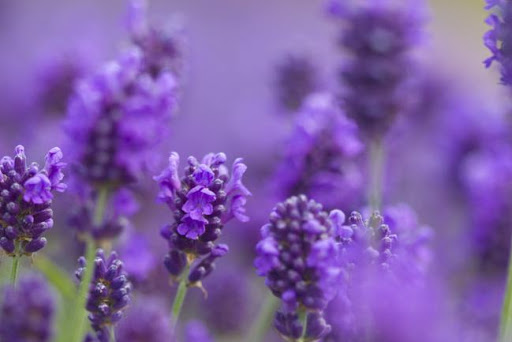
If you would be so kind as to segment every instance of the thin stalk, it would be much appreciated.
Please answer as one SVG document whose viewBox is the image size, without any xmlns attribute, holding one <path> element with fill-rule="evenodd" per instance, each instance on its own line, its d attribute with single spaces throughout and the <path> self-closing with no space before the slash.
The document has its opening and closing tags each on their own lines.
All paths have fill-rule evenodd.
<svg viewBox="0 0 512 342">
<path fill-rule="evenodd" d="M 110 330 L 110 342 L 116 342 L 115 327 L 112 325 L 109 330 Z"/>
<path fill-rule="evenodd" d="M 257 319 L 253 323 L 250 327 L 248 337 L 244 340 L 252 342 L 263 342 L 266 335 L 270 327 L 272 321 L 272 317 L 273 313 L 277 310 L 279 303 L 278 299 L 274 296 L 272 294 L 268 294 L 263 304 L 260 309 Z"/>
<path fill-rule="evenodd" d="M 175 296 L 174 301 L 172 306 L 171 325 L 173 331 L 175 331 L 182 309 L 183 305 L 188 289 L 187 282 L 187 278 L 189 271 L 189 267 L 186 267 L 182 274 L 179 284 L 177 292 Z"/>
<path fill-rule="evenodd" d="M 370 141 L 369 152 L 369 165 L 370 179 L 368 193 L 368 200 L 370 207 L 371 211 L 379 210 L 381 206 L 382 198 L 382 185 L 384 165 L 384 153 L 383 149 L 382 138 L 376 138 Z"/>
<path fill-rule="evenodd" d="M 19 243 L 16 243 L 15 252 L 14 256 L 12 260 L 11 277 L 10 276 L 12 286 L 16 286 L 16 284 L 18 273 L 20 258 L 20 248 Z"/>
<path fill-rule="evenodd" d="M 308 315 L 307 310 L 303 309 L 302 308 L 299 312 L 299 319 L 302 326 L 302 331 L 301 338 L 297 341 L 302 342 L 306 340 L 307 323 L 307 317 Z"/>
<path fill-rule="evenodd" d="M 89 288 L 94 271 L 94 261 L 96 253 L 96 242 L 89 236 L 85 237 L 86 256 L 86 265 L 84 273 L 80 283 L 72 314 L 72 321 L 71 321 L 73 328 L 71 331 L 71 342 L 82 342 L 86 331 L 86 322 L 87 312 L 85 308 Z M 98 189 L 98 195 L 94 212 L 93 221 L 93 225 L 99 225 L 103 223 L 106 206 L 109 194 L 109 187 L 102 187 Z"/>
<path fill-rule="evenodd" d="M 512 341 L 512 248 L 510 252 L 506 290 L 502 310 L 500 325 L 500 333 L 499 342 L 508 342 Z"/>
</svg>

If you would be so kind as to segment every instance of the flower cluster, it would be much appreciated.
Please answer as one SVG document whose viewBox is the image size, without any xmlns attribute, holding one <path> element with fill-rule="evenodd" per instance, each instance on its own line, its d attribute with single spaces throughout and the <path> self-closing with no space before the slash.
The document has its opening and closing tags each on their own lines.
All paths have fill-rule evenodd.
<svg viewBox="0 0 512 342">
<path fill-rule="evenodd" d="M 294 130 L 287 144 L 283 160 L 276 173 L 275 180 L 280 199 L 293 195 L 305 194 L 330 208 L 341 207 L 352 207 L 358 204 L 358 194 L 361 194 L 363 179 L 361 172 L 357 164 L 357 160 L 363 149 L 363 145 L 358 136 L 357 126 L 341 112 L 332 95 L 325 93 L 315 93 L 306 98 L 296 119 Z"/>
<path fill-rule="evenodd" d="M 180 275 L 189 261 L 207 255 L 192 270 L 190 274 L 190 281 L 195 282 L 200 280 L 208 274 L 213 266 L 213 261 L 227 252 L 227 246 L 223 245 L 215 246 L 215 242 L 220 236 L 224 224 L 234 217 L 242 222 L 248 221 L 245 211 L 246 197 L 251 195 L 250 191 L 242 184 L 242 179 L 247 167 L 240 158 L 234 161 L 231 176 L 225 166 L 226 156 L 222 153 L 206 155 L 200 163 L 194 156 L 188 158 L 184 176 L 180 179 L 178 173 L 179 155 L 173 151 L 169 158 L 169 166 L 158 176 L 154 178 L 160 186 L 159 199 L 167 204 L 174 213 L 174 223 L 163 227 L 160 234 L 169 242 L 170 251 L 165 260 L 165 264 L 169 272 L 174 276 Z"/>
<path fill-rule="evenodd" d="M 4 289 L 3 296 L 0 307 L 0 340 L 12 342 L 48 342 L 52 341 L 52 337 L 53 319 L 55 311 L 54 299 L 51 291 L 49 287 L 42 278 L 32 275 L 21 278 L 16 288 L 8 286 Z"/>
<path fill-rule="evenodd" d="M 307 314 L 306 335 L 308 339 L 318 339 L 327 334 L 330 328 L 323 319 L 321 313 L 336 293 L 337 284 L 340 280 L 341 270 L 338 264 L 338 250 L 334 235 L 339 216 L 345 217 L 340 210 L 334 210 L 329 213 L 323 210 L 322 205 L 312 200 L 308 200 L 305 195 L 291 197 L 284 202 L 277 204 L 270 216 L 270 222 L 262 227 L 262 239 L 256 246 L 257 255 L 255 266 L 259 275 L 266 277 L 266 284 L 275 296 L 281 299 L 283 303 L 282 310 L 277 313 L 275 319 L 275 326 L 282 335 L 291 338 L 296 339 L 301 337 L 304 323 L 299 320 L 299 313 L 303 312 Z"/>
<path fill-rule="evenodd" d="M 131 286 L 123 269 L 123 264 L 114 251 L 107 260 L 102 250 L 98 250 L 94 262 L 94 266 L 93 277 L 89 289 L 89 293 L 86 304 L 86 309 L 90 312 L 89 319 L 98 339 L 102 342 L 109 342 L 109 329 L 121 319 L 123 314 L 123 310 L 130 301 Z M 75 273 L 77 278 L 81 281 L 85 271 L 86 263 L 85 258 L 81 257 L 79 260 L 79 268 Z"/>
<path fill-rule="evenodd" d="M 164 28 L 153 26 L 147 20 L 147 0 L 131 0 L 130 5 L 129 26 L 132 43 L 143 51 L 145 67 L 147 72 L 155 77 L 163 72 L 170 72 L 179 79 L 182 77 L 184 66 L 184 52 L 186 44 L 185 36 L 182 28 L 176 22 L 174 27 L 169 26 Z"/>
<path fill-rule="evenodd" d="M 304 99 L 310 94 L 314 92 L 317 87 L 317 79 L 316 70 L 309 59 L 304 56 L 289 54 L 282 63 L 278 65 L 277 72 L 276 88 L 279 102 L 282 107 L 291 111 L 296 111 L 301 105 Z"/>
<path fill-rule="evenodd" d="M 398 5 L 399 1 L 371 1 L 358 3 L 333 0 L 331 8 L 344 26 L 339 44 L 342 49 L 352 55 L 352 59 L 346 62 L 340 73 L 340 79 L 343 89 L 343 100 L 348 114 L 355 119 L 365 134 L 371 137 L 380 136 L 387 131 L 395 116 L 404 110 L 408 82 L 411 72 L 410 50 L 418 40 L 418 29 L 421 22 L 420 11 L 422 7 L 417 1 L 410 5 Z"/>
<path fill-rule="evenodd" d="M 65 190 L 66 186 L 62 181 L 64 176 L 62 170 L 66 164 L 62 162 L 63 155 L 60 149 L 56 147 L 51 149 L 46 156 L 44 169 L 40 169 L 37 163 L 27 165 L 24 147 L 20 145 L 15 148 L 15 158 L 6 156 L 2 158 L 0 168 L 0 210 L 1 214 L 0 221 L 0 245 L 9 255 L 22 254 L 28 255 L 43 248 L 46 244 L 46 239 L 42 236 L 45 232 L 53 227 L 53 214 L 51 206 L 54 191 L 61 192 Z"/>
<path fill-rule="evenodd" d="M 490 67 L 494 61 L 500 63 L 501 83 L 508 86 L 512 85 L 512 50 L 509 49 L 512 42 L 512 4 L 507 0 L 486 0 L 487 4 L 486 9 L 498 8 L 498 13 L 491 13 L 485 22 L 492 27 L 484 36 L 484 43 L 493 55 L 484 61 L 485 67 Z"/>
<path fill-rule="evenodd" d="M 73 171 L 86 183 L 100 186 L 119 187 L 133 182 L 139 178 L 142 172 L 155 163 L 153 151 L 165 136 L 167 123 L 175 106 L 175 78 L 169 73 L 163 72 L 155 77 L 145 72 L 144 53 L 139 49 L 134 47 L 124 52 L 118 60 L 106 64 L 103 69 L 94 75 L 78 82 L 68 108 L 68 119 L 65 126 L 75 157 Z"/>
</svg>

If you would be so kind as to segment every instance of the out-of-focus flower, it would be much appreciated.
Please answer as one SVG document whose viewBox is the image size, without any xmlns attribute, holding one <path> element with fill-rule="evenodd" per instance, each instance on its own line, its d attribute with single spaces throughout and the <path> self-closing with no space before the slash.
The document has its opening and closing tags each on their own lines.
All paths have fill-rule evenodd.
<svg viewBox="0 0 512 342">
<path fill-rule="evenodd" d="M 26 275 L 21 278 L 16 287 L 8 286 L 3 290 L 3 296 L 0 307 L 0 340 L 14 342 L 48 342 L 52 341 L 53 320 L 55 312 L 54 298 L 51 289 L 41 277 L 33 275 Z"/>
<path fill-rule="evenodd" d="M 276 205 L 270 216 L 270 223 L 261 228 L 262 239 L 256 247 L 257 257 L 255 261 L 255 266 L 259 275 L 266 277 L 266 284 L 275 296 L 281 299 L 283 303 L 281 310 L 275 315 L 274 325 L 281 335 L 287 338 L 296 339 L 301 338 L 303 331 L 303 323 L 307 326 L 305 338 L 313 340 L 320 339 L 330 331 L 330 326 L 323 320 L 322 312 L 335 294 L 337 285 L 341 279 L 341 270 L 338 260 L 338 247 L 334 237 L 334 225 L 331 219 L 335 220 L 340 216 L 344 216 L 340 210 L 334 210 L 330 214 L 323 210 L 322 205 L 302 195 L 297 197 L 292 197 L 283 202 Z M 307 318 L 305 323 L 299 320 L 299 314 L 303 311 Z"/>
<path fill-rule="evenodd" d="M 485 8 L 489 10 L 496 8 L 498 9 L 498 13 L 491 13 L 486 20 L 486 23 L 492 28 L 484 34 L 484 43 L 493 55 L 484 61 L 485 67 L 490 67 L 494 61 L 500 63 L 501 83 L 508 86 L 512 85 L 512 52 L 509 47 L 512 42 L 512 4 L 506 0 L 486 0 L 487 4 Z"/>
<path fill-rule="evenodd" d="M 396 115 L 404 111 L 410 90 L 409 82 L 413 73 L 410 52 L 413 46 L 418 43 L 420 26 L 423 21 L 422 14 L 424 5 L 419 1 L 402 2 L 398 1 L 349 1 L 331 0 L 331 11 L 344 27 L 339 42 L 340 47 L 351 55 L 351 59 L 345 62 L 340 74 L 340 80 L 342 84 L 342 99 L 348 115 L 355 119 L 365 135 L 372 137 L 381 137 L 388 129 Z"/>
<path fill-rule="evenodd" d="M 150 24 L 147 19 L 147 0 L 131 0 L 130 4 L 128 24 L 132 43 L 137 46 L 143 51 L 145 67 L 148 73 L 152 75 L 158 75 L 164 72 L 172 72 L 174 76 L 181 80 L 184 70 L 184 56 L 187 43 L 185 33 L 183 27 L 176 21 L 171 21 L 171 25 L 164 27 L 158 27 Z"/>
<path fill-rule="evenodd" d="M 305 98 L 316 90 L 318 86 L 317 71 L 308 58 L 300 55 L 289 54 L 277 67 L 276 90 L 280 106 L 289 111 L 293 112 L 299 109 Z"/>
<path fill-rule="evenodd" d="M 215 245 L 215 241 L 219 238 L 224 224 L 233 218 L 245 223 L 249 219 L 245 214 L 245 198 L 251 195 L 250 191 L 243 185 L 242 179 L 247 167 L 242 163 L 242 159 L 236 159 L 233 164 L 231 176 L 225 166 L 226 156 L 222 153 L 206 155 L 200 163 L 195 157 L 188 157 L 188 165 L 185 169 L 185 175 L 180 179 L 178 175 L 179 155 L 173 151 L 169 159 L 169 166 L 158 176 L 154 177 L 160 187 L 159 200 L 166 203 L 173 212 L 175 223 L 162 227 L 161 234 L 169 243 L 170 251 L 165 260 L 165 264 L 169 272 L 174 276 L 180 275 L 189 261 L 196 260 L 196 264 L 192 265 L 188 280 L 193 283 L 198 282 L 211 272 L 214 260 L 227 253 L 228 249 L 226 245 Z M 195 259 L 205 256 L 201 261 Z"/>
<path fill-rule="evenodd" d="M 137 48 L 131 48 L 124 52 L 118 60 L 108 63 L 96 74 L 78 82 L 70 101 L 65 129 L 69 139 L 69 145 L 73 147 L 74 157 L 72 169 L 84 183 L 115 188 L 134 182 L 156 162 L 154 150 L 166 135 L 169 119 L 175 106 L 175 78 L 169 73 L 163 72 L 155 76 L 148 74 L 145 69 L 143 52 Z"/>
<path fill-rule="evenodd" d="M 123 269 L 123 264 L 114 251 L 107 260 L 102 250 L 98 250 L 94 262 L 94 269 L 86 304 L 86 308 L 90 313 L 88 317 L 95 332 L 97 337 L 100 341 L 109 340 L 109 329 L 119 321 L 123 315 L 123 311 L 130 301 L 131 286 Z M 81 281 L 86 267 L 91 267 L 86 264 L 85 257 L 79 258 L 79 268 L 75 273 L 78 279 Z"/>
<path fill-rule="evenodd" d="M 124 262 L 124 267 L 134 283 L 145 281 L 158 264 L 157 259 L 153 253 L 148 239 L 144 234 L 137 232 L 130 232 L 121 247 L 119 252 L 120 256 Z"/>
<path fill-rule="evenodd" d="M 357 126 L 341 112 L 333 97 L 326 93 L 317 93 L 311 95 L 305 100 L 297 117 L 292 135 L 287 142 L 283 160 L 278 168 L 275 178 L 276 187 L 281 199 L 293 195 L 305 194 L 331 208 L 342 208 L 358 206 L 362 193 L 363 175 L 356 162 L 363 149 L 363 145 L 359 138 Z"/>
<path fill-rule="evenodd" d="M 214 340 L 207 329 L 202 322 L 195 320 L 187 323 L 185 331 L 185 342 L 214 342 Z"/>
<path fill-rule="evenodd" d="M 46 240 L 42 234 L 53 227 L 53 213 L 51 207 L 54 191 L 61 192 L 66 189 L 66 185 L 62 183 L 63 175 L 62 170 L 66 164 L 61 161 L 63 156 L 61 150 L 56 147 L 51 149 L 46 156 L 46 162 L 44 168 L 40 169 L 38 163 L 33 163 L 27 166 L 26 158 L 23 146 L 19 145 L 15 150 L 15 158 L 4 156 L 1 161 L 0 170 L 0 245 L 9 255 L 30 255 L 46 246 Z"/>
<path fill-rule="evenodd" d="M 166 311 L 162 306 L 158 305 L 156 301 L 148 298 L 144 298 L 139 300 L 136 304 L 128 310 L 125 319 L 122 320 L 117 327 L 116 339 L 119 341 L 136 342 L 151 342 L 174 341 L 172 337 L 173 333 L 170 326 L 170 320 Z"/>
</svg>

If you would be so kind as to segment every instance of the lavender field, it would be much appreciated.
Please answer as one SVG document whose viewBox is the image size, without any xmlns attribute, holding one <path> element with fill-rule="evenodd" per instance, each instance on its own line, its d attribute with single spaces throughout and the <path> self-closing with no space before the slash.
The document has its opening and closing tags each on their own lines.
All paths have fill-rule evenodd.
<svg viewBox="0 0 512 342">
<path fill-rule="evenodd" d="M 512 342 L 512 0 L 173 0 L 0 0 L 0 138 L 0 286 L 0 342 Z"/>
</svg>

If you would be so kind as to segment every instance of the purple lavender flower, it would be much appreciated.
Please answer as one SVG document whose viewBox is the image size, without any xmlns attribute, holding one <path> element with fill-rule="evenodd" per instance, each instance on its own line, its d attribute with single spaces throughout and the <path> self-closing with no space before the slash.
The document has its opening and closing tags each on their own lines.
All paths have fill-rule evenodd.
<svg viewBox="0 0 512 342">
<path fill-rule="evenodd" d="M 256 247 L 257 255 L 255 266 L 259 275 L 266 277 L 266 284 L 275 296 L 283 300 L 283 307 L 276 315 L 274 323 L 277 329 L 283 336 L 296 339 L 302 335 L 302 328 L 303 322 L 299 322 L 299 313 L 304 311 L 307 315 L 307 326 L 311 327 L 310 334 L 318 333 L 318 335 L 310 335 L 306 332 L 306 338 L 313 340 L 322 338 L 330 329 L 323 319 L 321 313 L 336 293 L 336 288 L 340 280 L 341 270 L 338 264 L 338 250 L 334 235 L 334 220 L 344 214 L 338 210 L 333 210 L 330 214 L 324 211 L 320 204 L 303 195 L 296 197 L 292 197 L 283 202 L 276 205 L 270 216 L 270 223 L 262 227 L 262 239 Z"/>
<path fill-rule="evenodd" d="M 79 82 L 76 87 L 68 108 L 68 118 L 65 127 L 75 154 L 73 169 L 85 183 L 116 188 L 133 182 L 156 161 L 154 150 L 166 135 L 168 122 L 175 105 L 175 78 L 169 73 L 163 72 L 155 76 L 148 74 L 145 70 L 143 51 L 132 47 L 116 61 L 108 63 L 96 74 Z"/>
<path fill-rule="evenodd" d="M 318 86 L 316 71 L 310 60 L 305 56 L 289 54 L 277 67 L 277 77 L 276 84 L 279 104 L 285 109 L 292 111 L 298 110 L 304 100 L 307 96 L 315 91 Z"/>
<path fill-rule="evenodd" d="M 417 43 L 419 35 L 418 30 L 422 21 L 420 15 L 422 4 L 418 1 L 411 2 L 407 5 L 399 5 L 395 2 L 384 2 L 374 1 L 362 2 L 332 0 L 331 9 L 337 8 L 331 11 L 344 25 L 339 44 L 342 49 L 353 57 L 345 63 L 340 74 L 340 80 L 343 86 L 343 99 L 348 115 L 354 118 L 365 135 L 372 137 L 381 135 L 387 131 L 395 116 L 404 110 L 404 106 L 411 67 L 410 50 Z"/>
<path fill-rule="evenodd" d="M 89 293 L 86 304 L 86 309 L 90 312 L 89 319 L 98 339 L 102 342 L 109 341 L 109 328 L 116 324 L 122 318 L 124 310 L 130 300 L 131 286 L 123 269 L 123 264 L 114 251 L 107 260 L 101 248 L 97 252 L 94 264 L 94 271 L 92 280 L 89 289 Z M 81 257 L 79 260 L 79 268 L 76 272 L 77 279 L 82 280 L 86 265 L 85 258 Z"/>
<path fill-rule="evenodd" d="M 275 182 L 279 193 L 279 197 L 284 198 L 293 195 L 306 194 L 310 197 L 323 203 L 329 208 L 340 207 L 351 207 L 358 205 L 363 183 L 362 174 L 357 164 L 357 160 L 363 149 L 363 145 L 359 139 L 357 126 L 341 112 L 333 97 L 326 93 L 318 93 L 309 96 L 303 104 L 296 120 L 294 131 L 287 144 L 283 161 L 277 171 Z"/>
<path fill-rule="evenodd" d="M 180 275 L 187 264 L 187 259 L 195 260 L 199 257 L 205 257 L 192 266 L 188 279 L 192 282 L 198 282 L 210 273 L 214 260 L 227 252 L 227 246 L 223 245 L 215 246 L 215 242 L 219 237 L 224 224 L 233 218 L 245 223 L 249 219 L 245 214 L 245 206 L 246 197 L 251 195 L 250 191 L 243 185 L 242 179 L 247 167 L 237 158 L 233 164 L 231 176 L 225 166 L 226 156 L 222 153 L 206 155 L 200 163 L 193 157 L 188 157 L 188 165 L 185 169 L 185 175 L 180 179 L 178 175 L 179 155 L 173 151 L 169 159 L 169 166 L 158 176 L 154 177 L 160 187 L 159 200 L 166 203 L 174 213 L 175 222 L 162 228 L 161 234 L 169 243 L 170 251 L 165 260 L 165 264 L 169 272 L 174 276 Z"/>
<path fill-rule="evenodd" d="M 118 341 L 137 342 L 151 342 L 174 341 L 169 319 L 165 309 L 154 301 L 150 299 L 139 300 L 136 305 L 129 309 L 126 318 L 120 322 L 116 330 L 116 338 Z"/>
<path fill-rule="evenodd" d="M 137 232 L 130 232 L 128 236 L 121 247 L 120 256 L 124 261 L 124 267 L 131 279 L 134 283 L 146 281 L 153 270 L 155 270 L 159 264 L 151 248 L 150 242 L 144 234 Z"/>
<path fill-rule="evenodd" d="M 63 156 L 59 148 L 55 147 L 48 152 L 44 168 L 40 170 L 37 162 L 27 166 L 24 147 L 20 145 L 16 147 L 14 159 L 7 156 L 3 157 L 0 166 L 0 210 L 2 214 L 0 221 L 0 246 L 10 255 L 30 255 L 46 246 L 46 240 L 42 234 L 53 227 L 53 213 L 51 207 L 54 191 L 61 192 L 66 189 L 66 185 L 62 183 L 63 175 L 62 170 L 66 164 L 61 161 Z"/>
<path fill-rule="evenodd" d="M 12 342 L 50 342 L 52 339 L 53 320 L 55 311 L 54 298 L 51 289 L 41 277 L 32 275 L 28 275 L 21 278 L 16 287 L 8 286 L 4 289 L 3 296 L 0 307 L 0 340 Z"/>
<path fill-rule="evenodd" d="M 182 76 L 184 67 L 184 57 L 186 42 L 184 31 L 182 27 L 174 20 L 172 24 L 165 27 L 157 27 L 150 24 L 147 18 L 147 0 L 131 0 L 130 4 L 129 19 L 128 24 L 131 35 L 131 41 L 143 51 L 145 67 L 148 73 L 152 75 L 158 75 L 165 71 L 171 71 L 179 80 Z"/>
<path fill-rule="evenodd" d="M 512 85 L 512 51 L 509 51 L 509 47 L 512 41 L 512 4 L 506 0 L 486 0 L 487 4 L 485 8 L 489 10 L 496 8 L 498 9 L 498 13 L 491 13 L 486 20 L 486 23 L 492 28 L 484 34 L 484 44 L 489 49 L 492 55 L 483 62 L 487 68 L 491 66 L 493 62 L 497 61 L 500 65 L 501 79 L 500 77 L 501 83 L 508 86 Z"/>
<path fill-rule="evenodd" d="M 208 330 L 200 321 L 195 320 L 187 323 L 185 334 L 185 342 L 214 342 L 214 340 L 211 336 Z"/>
</svg>

